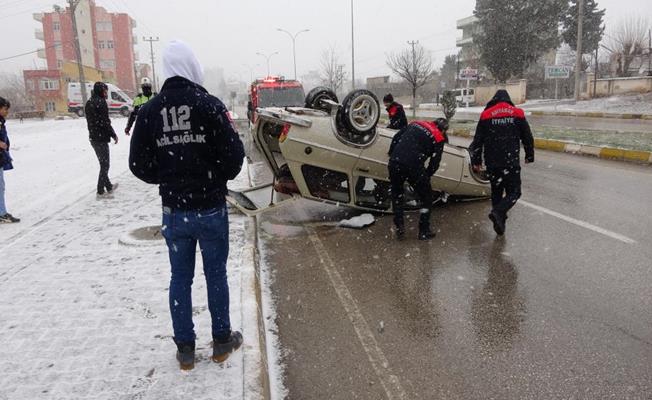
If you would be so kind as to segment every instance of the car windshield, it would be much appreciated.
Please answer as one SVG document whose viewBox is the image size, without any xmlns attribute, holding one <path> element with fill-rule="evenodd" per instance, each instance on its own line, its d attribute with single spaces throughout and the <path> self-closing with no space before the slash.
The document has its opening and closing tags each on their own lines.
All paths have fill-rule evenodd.
<svg viewBox="0 0 652 400">
<path fill-rule="evenodd" d="M 283 88 L 279 87 L 280 88 L 262 88 L 258 90 L 258 107 L 296 107 L 303 106 L 305 95 L 303 89 L 300 87 L 287 87 Z"/>
</svg>

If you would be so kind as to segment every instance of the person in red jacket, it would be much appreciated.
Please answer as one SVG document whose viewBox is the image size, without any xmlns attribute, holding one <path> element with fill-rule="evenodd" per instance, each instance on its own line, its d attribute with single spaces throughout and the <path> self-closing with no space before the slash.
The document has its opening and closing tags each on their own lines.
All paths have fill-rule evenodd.
<svg viewBox="0 0 652 400">
<path fill-rule="evenodd" d="M 399 130 L 405 128 L 408 124 L 408 122 L 403 106 L 397 102 L 395 102 L 392 94 L 388 94 L 382 99 L 388 113 L 390 119 L 390 123 L 386 128 L 391 129 Z"/>
<path fill-rule="evenodd" d="M 499 235 L 504 235 L 508 211 L 516 204 L 521 195 L 521 181 L 520 148 L 521 142 L 525 150 L 525 164 L 534 163 L 534 140 L 523 110 L 514 106 L 507 91 L 499 90 L 487 105 L 478 123 L 474 139 L 469 149 L 473 168 L 477 171 L 481 170 L 483 157 L 491 183 L 492 191 L 492 210 L 489 216 L 495 231 Z"/>
</svg>

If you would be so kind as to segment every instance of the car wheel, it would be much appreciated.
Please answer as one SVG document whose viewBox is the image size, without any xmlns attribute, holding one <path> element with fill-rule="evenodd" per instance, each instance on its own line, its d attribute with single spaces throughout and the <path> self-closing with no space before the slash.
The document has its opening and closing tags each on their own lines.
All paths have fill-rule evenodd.
<svg viewBox="0 0 652 400">
<path fill-rule="evenodd" d="M 120 110 L 120 114 L 124 117 L 128 117 L 130 113 L 129 109 L 126 107 L 125 107 Z"/>
<path fill-rule="evenodd" d="M 347 130 L 354 134 L 361 135 L 365 135 L 372 132 L 375 128 L 380 118 L 380 106 L 377 97 L 371 92 L 367 90 L 356 90 L 347 95 L 338 114 L 339 120 Z"/>
<path fill-rule="evenodd" d="M 330 89 L 325 87 L 316 87 L 309 92 L 306 97 L 305 102 L 305 107 L 326 112 L 330 112 L 330 106 L 322 101 L 324 100 L 329 100 L 333 101 L 337 103 L 338 101 L 337 95 Z"/>
<path fill-rule="evenodd" d="M 81 108 L 76 110 L 76 115 L 81 118 L 85 116 L 85 114 L 84 109 Z"/>
</svg>

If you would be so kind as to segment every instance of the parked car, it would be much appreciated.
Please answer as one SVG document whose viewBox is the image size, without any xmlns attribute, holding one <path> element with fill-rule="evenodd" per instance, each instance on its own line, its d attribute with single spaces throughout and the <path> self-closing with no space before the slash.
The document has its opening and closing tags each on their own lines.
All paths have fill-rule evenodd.
<svg viewBox="0 0 652 400">
<path fill-rule="evenodd" d="M 133 100 L 119 88 L 112 84 L 108 83 L 108 91 L 107 105 L 108 103 L 110 113 L 118 113 L 126 117 L 130 114 L 132 110 Z M 68 112 L 75 113 L 80 117 L 84 117 L 84 104 L 82 104 L 81 84 L 77 82 L 72 82 L 68 84 Z M 90 82 L 86 83 L 87 94 L 90 99 L 92 93 L 94 84 Z"/>
<path fill-rule="evenodd" d="M 273 183 L 241 192 L 230 191 L 228 198 L 230 203 L 247 215 L 255 215 L 270 208 L 270 191 L 275 196 L 277 205 L 297 197 L 370 211 L 391 213 L 390 185 L 387 165 L 389 160 L 388 151 L 393 137 L 397 131 L 379 127 L 380 106 L 375 94 L 365 90 L 352 91 L 340 105 L 335 95 L 327 88 L 316 88 L 307 95 L 305 107 L 257 108 L 258 119 L 253 128 L 252 135 L 255 143 L 274 176 Z M 457 199 L 485 199 L 490 193 L 489 182 L 482 173 L 475 173 L 471 167 L 468 149 L 446 144 L 440 168 L 432 178 L 432 186 L 438 200 Z M 408 205 L 416 209 L 421 207 L 408 184 L 406 192 Z"/>
</svg>

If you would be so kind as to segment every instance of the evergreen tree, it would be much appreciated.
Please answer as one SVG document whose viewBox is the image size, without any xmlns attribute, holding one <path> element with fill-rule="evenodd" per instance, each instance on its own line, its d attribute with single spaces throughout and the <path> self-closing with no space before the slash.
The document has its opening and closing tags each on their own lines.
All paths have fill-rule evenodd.
<svg viewBox="0 0 652 400">
<path fill-rule="evenodd" d="M 477 0 L 475 14 L 479 21 L 480 28 L 474 36 L 474 41 L 478 46 L 482 62 L 498 82 L 505 82 L 512 77 L 519 76 L 534 62 L 551 49 L 557 48 L 560 42 L 560 38 L 558 30 L 562 15 L 568 7 L 567 0 Z"/>
<path fill-rule="evenodd" d="M 605 9 L 599 9 L 596 0 L 585 0 L 584 6 L 582 52 L 585 54 L 593 53 L 599 46 L 604 34 L 605 29 L 604 22 Z M 577 42 L 578 20 L 579 13 L 578 8 L 578 0 L 571 0 L 568 8 L 562 18 L 562 38 L 574 51 L 577 47 Z"/>
</svg>

